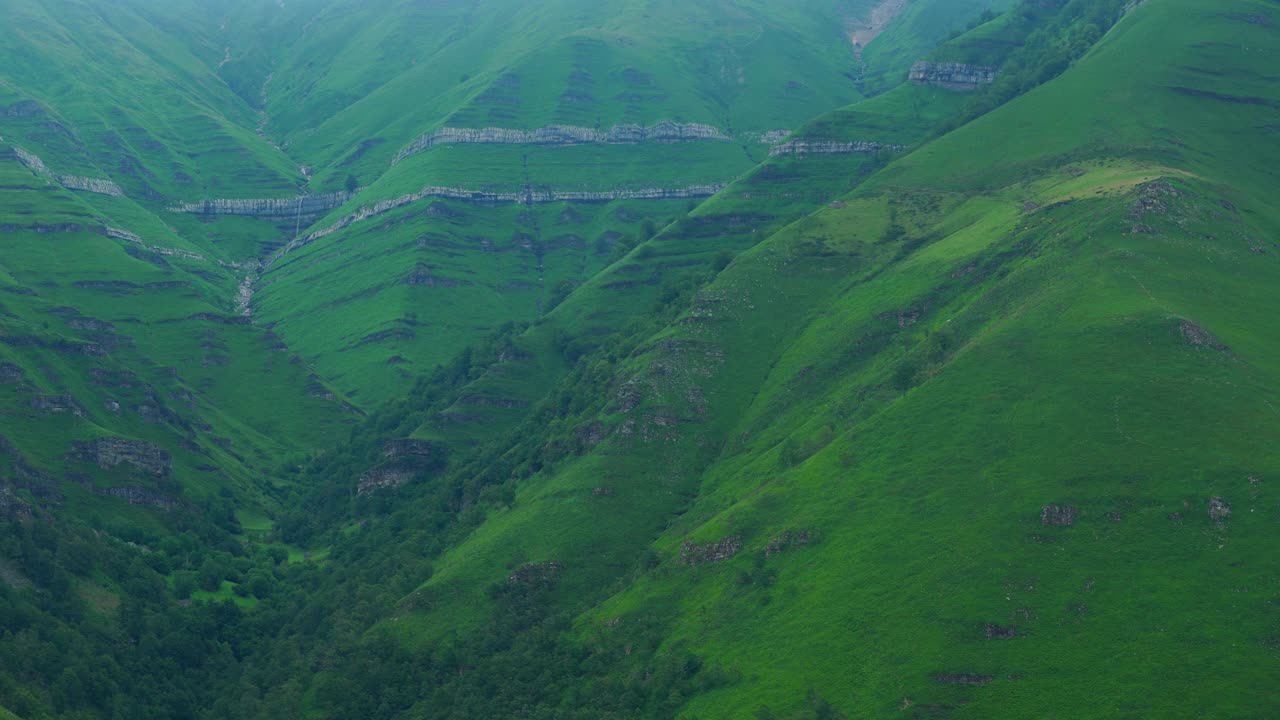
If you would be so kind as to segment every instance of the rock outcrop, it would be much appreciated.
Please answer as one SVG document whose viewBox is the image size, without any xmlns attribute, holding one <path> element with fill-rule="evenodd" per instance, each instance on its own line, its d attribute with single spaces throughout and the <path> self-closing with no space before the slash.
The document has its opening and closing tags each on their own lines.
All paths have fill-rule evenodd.
<svg viewBox="0 0 1280 720">
<path fill-rule="evenodd" d="M 126 230 L 105 226 L 100 229 L 101 233 L 110 238 L 123 240 L 141 246 L 147 250 L 163 256 L 176 257 L 202 262 L 207 259 L 202 255 L 184 250 L 147 244 L 140 236 Z"/>
<path fill-rule="evenodd" d="M 397 154 L 391 164 L 439 145 L 458 144 L 570 145 L 579 144 L 634 144 L 646 142 L 729 141 L 730 137 L 715 127 L 698 123 L 681 123 L 665 121 L 649 126 L 634 124 L 621 124 L 603 129 L 564 125 L 552 125 L 531 130 L 503 128 L 441 128 L 418 137 Z"/>
<path fill-rule="evenodd" d="M 0 107 L 0 117 L 16 118 L 19 117 L 34 117 L 44 115 L 46 112 L 42 105 L 36 101 L 32 100 L 23 100 L 8 106 Z"/>
<path fill-rule="evenodd" d="M 722 562 L 731 558 L 741 550 L 742 546 L 741 539 L 735 535 L 718 541 L 701 544 L 686 542 L 681 547 L 681 560 L 687 564 L 694 565 Z"/>
<path fill-rule="evenodd" d="M 544 587 L 552 585 L 563 570 L 561 563 L 554 561 L 538 563 L 528 563 L 521 566 L 508 576 L 507 581 L 508 585 L 513 586 L 533 587 L 540 586 Z"/>
<path fill-rule="evenodd" d="M 1179 324 L 1179 331 L 1187 345 L 1199 348 L 1206 348 L 1223 352 L 1230 349 L 1211 333 L 1202 327 L 1188 320 L 1181 320 Z"/>
<path fill-rule="evenodd" d="M 5 362 L 0 364 L 0 384 L 14 384 L 22 382 L 24 378 L 24 372 L 20 367 L 12 363 Z"/>
<path fill-rule="evenodd" d="M 940 673 L 933 676 L 934 681 L 943 684 L 973 686 L 987 685 L 994 680 L 993 676 L 989 675 L 974 673 Z"/>
<path fill-rule="evenodd" d="M 234 215 L 264 218 L 289 218 L 301 215 L 314 215 L 331 210 L 350 200 L 356 193 L 342 191 L 333 193 L 300 196 L 289 198 L 261 199 L 208 199 L 190 203 L 185 203 L 169 208 L 173 212 L 207 215 Z"/>
<path fill-rule="evenodd" d="M 766 557 L 776 555 L 796 547 L 802 547 L 807 545 L 812 541 L 812 536 L 810 532 L 801 530 L 802 531 L 786 531 L 771 539 L 767 544 L 765 550 Z"/>
<path fill-rule="evenodd" d="M 73 443 L 73 456 L 85 461 L 95 463 L 104 470 L 126 463 L 148 474 L 158 478 L 168 478 L 171 473 L 172 462 L 169 453 L 149 442 L 113 437 L 103 437 L 92 440 Z"/>
<path fill-rule="evenodd" d="M 1070 526 L 1074 525 L 1077 514 L 1077 510 L 1074 506 L 1066 505 L 1051 504 L 1043 507 L 1041 513 L 1041 522 L 1046 525 L 1061 526 Z"/>
<path fill-rule="evenodd" d="M 54 180 L 67 189 L 90 192 L 117 197 L 123 196 L 124 192 L 116 183 L 110 180 L 70 175 L 55 175 L 44 163 L 41 158 L 20 148 L 14 147 L 13 152 L 19 161 L 31 171 Z"/>
<path fill-rule="evenodd" d="M 902 145 L 888 144 L 866 141 L 856 141 L 846 142 L 830 140 L 810 139 L 789 141 L 775 146 L 770 149 L 769 156 L 774 157 L 787 155 L 800 156 L 808 154 L 875 154 L 882 151 L 899 152 L 906 148 Z"/>
<path fill-rule="evenodd" d="M 398 487 L 407 483 L 414 479 L 416 472 L 415 468 L 399 465 L 389 465 L 370 469 L 361 475 L 358 481 L 357 491 L 360 496 L 385 489 Z"/>
<path fill-rule="evenodd" d="M 388 440 L 383 447 L 383 457 L 389 460 L 418 460 L 425 461 L 433 459 L 437 456 L 440 450 L 435 444 L 429 441 L 407 438 Z"/>
<path fill-rule="evenodd" d="M 1015 627 L 1005 626 L 995 623 L 986 623 L 983 628 L 986 639 L 1012 639 L 1018 637 L 1018 632 Z"/>
<path fill-rule="evenodd" d="M 998 73 L 998 67 L 965 64 L 961 63 L 945 63 L 922 61 L 916 63 L 909 72 L 909 82 L 920 85 L 931 85 L 953 90 L 966 91 L 975 89 L 981 85 L 993 83 Z"/>
<path fill-rule="evenodd" d="M 84 411 L 70 395 L 39 395 L 32 398 L 28 403 L 31 408 L 46 414 L 56 414 L 67 413 L 81 418 L 85 415 Z"/>
<path fill-rule="evenodd" d="M 1225 523 L 1231 517 L 1231 506 L 1224 500 L 1220 497 L 1214 497 L 1209 500 L 1208 507 L 1208 515 L 1213 522 L 1220 525 Z"/>
<path fill-rule="evenodd" d="M 103 488 L 95 491 L 98 495 L 120 498 L 132 505 L 147 506 L 166 510 L 170 510 L 178 506 L 179 502 L 174 498 L 143 487 L 132 486 Z"/>
<path fill-rule="evenodd" d="M 95 193 L 115 197 L 122 197 L 124 193 L 120 186 L 111 180 L 68 175 L 60 175 L 56 178 L 60 184 L 67 189 Z"/>
<path fill-rule="evenodd" d="M 12 488 L 5 486 L 0 486 L 0 518 L 15 520 L 24 520 L 32 518 L 32 511 L 30 506 L 18 497 Z"/>
</svg>

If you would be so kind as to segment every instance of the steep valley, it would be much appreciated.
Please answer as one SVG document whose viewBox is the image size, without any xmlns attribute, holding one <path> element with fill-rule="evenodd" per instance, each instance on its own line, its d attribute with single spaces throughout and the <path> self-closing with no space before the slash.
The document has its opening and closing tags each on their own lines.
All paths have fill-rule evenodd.
<svg viewBox="0 0 1280 720">
<path fill-rule="evenodd" d="M 834 0 L 710 2 L 235 0 L 9 1 L 0 68 L 0 717 L 41 718 L 1007 718 L 1268 717 L 1280 704 L 1280 494 L 1280 311 L 1273 290 L 1280 278 L 1279 9 L 1272 0 Z"/>
</svg>

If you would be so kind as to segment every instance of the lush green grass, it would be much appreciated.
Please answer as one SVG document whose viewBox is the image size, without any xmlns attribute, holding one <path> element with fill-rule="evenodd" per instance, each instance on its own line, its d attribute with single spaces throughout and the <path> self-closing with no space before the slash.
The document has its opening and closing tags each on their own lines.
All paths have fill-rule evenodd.
<svg viewBox="0 0 1280 720">
<path fill-rule="evenodd" d="M 189 88 L 278 179 L 290 164 L 251 134 L 254 80 L 274 68 L 268 130 L 318 167 L 317 188 L 360 175 L 362 195 L 312 226 L 427 184 L 566 187 L 733 180 L 709 201 L 487 207 L 429 199 L 349 226 L 282 257 L 257 285 L 255 325 L 224 323 L 241 272 L 212 262 L 145 255 L 92 229 L 104 221 L 225 261 L 261 255 L 293 233 L 257 219 L 170 217 L 154 200 L 73 194 L 0 159 L 1 224 L 81 222 L 81 230 L 7 232 L 0 267 L 0 360 L 21 368 L 25 384 L 0 385 L 5 445 L 0 476 L 19 478 L 12 496 L 66 522 L 9 523 L 2 547 L 37 589 L 0 593 L 13 634 L 0 694 L 51 716 L 82 679 L 53 666 L 36 637 L 118 650 L 142 674 L 189 666 L 209 716 L 548 717 L 1080 717 L 1265 717 L 1277 707 L 1275 598 L 1280 352 L 1277 333 L 1277 176 L 1274 4 L 1257 0 L 1146 0 L 1067 68 L 1051 64 L 1091 38 L 1086 21 L 1112 4 L 1081 0 L 994 19 L 938 49 L 932 58 L 997 63 L 1014 56 L 1044 63 L 1025 72 L 1046 84 L 969 121 L 999 95 L 903 86 L 849 106 L 836 5 L 563 3 L 473 7 L 303 2 L 278 11 L 230 2 L 230 30 L 193 29 L 182 52 L 136 27 L 171 68 L 217 64 L 222 37 L 246 22 L 285 33 L 217 69 L 230 84 Z M 566 148 L 442 147 L 386 169 L 393 150 L 431 126 L 683 120 L 762 130 L 803 115 L 796 137 L 904 144 L 903 154 L 774 157 L 734 144 Z M 917 2 L 867 52 L 868 68 L 906 67 L 979 6 Z M 71 441 L 110 434 L 149 440 L 174 455 L 174 480 L 168 484 L 67 458 Z M 78 173 L 101 167 L 102 145 L 58 146 L 20 118 L 14 137 Z M 164 514 L 95 493 L 128 483 L 183 494 L 194 506 Z M 21 8 L 25 41 L 41 47 L 87 31 L 38 18 L 34 2 Z M 355 485 L 366 469 L 403 464 L 417 472 L 406 487 L 359 495 Z M 83 354 L 88 317 L 110 322 L 120 340 L 106 356 Z M 156 579 L 199 575 L 209 588 L 184 609 Z M 85 414 L 40 414 L 28 401 L 37 394 L 72 394 Z M 157 423 L 107 410 L 108 396 L 130 409 L 152 401 L 183 419 Z M 430 439 L 430 463 L 395 456 L 400 438 Z M 35 611 L 32 598 L 58 599 L 58 581 L 78 588 L 79 603 Z M 136 372 L 136 386 L 103 388 L 92 371 Z M 38 500 L 27 464 L 53 479 L 56 501 Z M 94 113 L 61 100 L 76 128 L 95 128 Z M 243 197 L 275 182 L 247 165 Z M 107 26 L 177 14 L 135 15 L 126 3 Z M 345 165 L 352 147 L 375 136 L 385 141 Z M 365 422 L 343 408 L 346 397 L 374 412 Z M 9 677 L 43 681 L 20 693 Z M 257 582 L 261 601 L 236 595 Z"/>
<path fill-rule="evenodd" d="M 784 228 L 740 256 L 700 292 L 680 321 L 612 364 L 608 390 L 587 413 L 563 416 L 543 433 L 545 439 L 595 420 L 613 435 L 581 456 L 555 454 L 465 541 L 442 556 L 419 596 L 430 609 L 386 626 L 409 641 L 430 643 L 454 629 L 484 623 L 483 591 L 526 563 L 560 562 L 556 601 L 577 609 L 593 588 L 616 582 L 620 592 L 579 619 L 584 644 L 610 648 L 645 642 L 649 616 L 670 619 L 657 657 L 691 647 L 740 678 L 685 705 L 688 717 L 743 717 L 767 706 L 784 715 L 804 706 L 811 689 L 849 716 L 884 716 L 949 707 L 953 717 L 1047 716 L 1065 707 L 1080 717 L 1258 715 L 1275 703 L 1271 692 L 1252 692 L 1275 667 L 1267 585 L 1278 576 L 1268 553 L 1276 511 L 1264 481 L 1278 463 L 1266 429 L 1275 423 L 1276 352 L 1264 331 L 1275 308 L 1264 292 L 1278 270 L 1268 241 L 1279 219 L 1255 193 L 1275 183 L 1269 150 L 1250 160 L 1231 138 L 1269 112 L 1258 102 L 1224 115 L 1217 99 L 1175 91 L 1217 52 L 1204 32 L 1233 38 L 1257 4 L 1244 2 L 1225 15 L 1192 2 L 1166 1 L 1135 9 L 1085 60 L 1049 85 L 901 159 L 840 203 Z M 740 537 L 744 550 L 725 563 L 693 568 L 681 561 L 681 546 Z M 1155 52 L 1181 58 L 1185 80 L 1161 72 L 1167 86 L 1112 71 Z M 618 269 L 611 268 L 548 318 L 597 318 L 602 303 L 582 303 Z M 1141 113 L 1116 113 L 1084 98 L 1130 96 L 1152 101 Z M 1164 136 L 1217 153 L 1201 156 L 1123 139 Z M 1070 528 L 1041 523 L 1043 507 L 1058 504 L 1077 508 Z M 765 548 L 788 531 L 808 533 L 809 542 L 772 556 Z M 651 537 L 655 569 L 631 571 L 623 558 L 640 559 Z M 1209 516 L 1214 496 L 1232 505 L 1230 520 Z M 616 400 L 630 386 L 641 396 L 634 408 Z M 1269 98 L 1257 84 L 1228 94 Z"/>
</svg>

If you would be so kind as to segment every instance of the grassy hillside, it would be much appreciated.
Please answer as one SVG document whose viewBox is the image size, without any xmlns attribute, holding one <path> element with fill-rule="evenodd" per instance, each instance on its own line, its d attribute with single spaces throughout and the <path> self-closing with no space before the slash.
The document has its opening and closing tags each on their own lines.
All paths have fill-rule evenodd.
<svg viewBox="0 0 1280 720">
<path fill-rule="evenodd" d="M 1036 0 L 978 18 L 1001 4 L 908 2 L 862 51 L 861 91 L 847 33 L 881 3 L 358 3 L 308 1 L 280 6 L 227 1 L 161 10 L 136 1 L 69 20 L 39 3 L 21 5 L 25 42 L 56 64 L 109 28 L 127 38 L 185 107 L 203 106 L 249 162 L 243 192 L 215 193 L 219 159 L 184 192 L 157 198 L 117 171 L 108 144 L 56 140 L 54 113 L 71 138 L 121 114 L 50 85 L 28 113 L 32 67 L 5 79 L 0 126 L 0 404 L 0 704 L 24 717 L 717 718 L 1265 717 L 1277 706 L 1276 539 L 1280 381 L 1273 287 L 1280 278 L 1276 123 L 1280 12 L 1267 0 Z M 984 66 L 982 80 L 954 80 L 949 69 L 900 83 L 914 60 Z M 610 134 L 619 122 L 666 128 L 651 136 Z M 155 146 L 138 162 L 199 155 Z M 163 111 L 147 106 L 121 122 L 159 123 Z M 99 99 L 132 90 L 105 82 Z"/>
<path fill-rule="evenodd" d="M 1256 3 L 1226 11 L 1170 0 L 1134 9 L 1090 54 L 1051 83 L 891 164 L 848 195 L 771 234 L 686 297 L 667 329 L 600 339 L 511 440 L 498 439 L 477 488 L 465 465 L 455 488 L 404 494 L 409 508 L 473 496 L 488 510 L 463 514 L 470 536 L 432 562 L 429 581 L 401 600 L 379 630 L 431 656 L 426 677 L 465 662 L 479 679 L 451 682 L 443 705 L 456 708 L 498 668 L 538 652 L 536 638 L 572 626 L 565 676 L 547 672 L 527 691 L 554 707 L 595 690 L 635 693 L 632 706 L 691 717 L 790 716 L 797 713 L 976 717 L 1040 715 L 1071 706 L 1073 716 L 1263 714 L 1275 698 L 1249 691 L 1275 668 L 1268 592 L 1278 569 L 1266 559 L 1276 506 L 1266 495 L 1275 380 L 1265 333 L 1276 221 L 1256 192 L 1275 183 L 1268 157 L 1226 147 L 1240 127 L 1264 124 L 1270 101 L 1248 66 L 1238 67 L 1239 91 L 1207 90 L 1195 68 L 1215 63 L 1215 36 L 1268 43 Z M 387 504 L 365 499 L 365 511 L 393 514 L 348 549 L 354 560 L 414 540 Z M 480 386 L 512 398 L 529 361 L 496 365 Z M 1152 65 L 1150 77 L 1110 72 L 1153 53 L 1182 59 L 1178 70 Z M 1145 96 L 1144 112 L 1118 115 L 1084 98 Z M 494 628 L 529 628 L 530 644 L 486 647 Z M 1239 118 L 1218 112 L 1232 98 L 1250 98 Z M 537 358 L 537 328 L 516 344 Z M 464 660 L 439 659 L 438 644 L 453 645 Z M 1069 111 L 1053 141 L 1035 140 Z M 432 717 L 441 705 L 423 700 L 414 711 Z M 508 690 L 485 709 L 527 696 Z M 576 293 L 548 321 L 573 313 Z"/>
</svg>

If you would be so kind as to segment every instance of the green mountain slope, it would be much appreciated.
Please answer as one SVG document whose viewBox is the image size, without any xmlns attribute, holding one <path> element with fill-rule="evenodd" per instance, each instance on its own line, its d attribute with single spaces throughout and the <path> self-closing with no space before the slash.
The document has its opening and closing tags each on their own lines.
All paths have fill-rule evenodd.
<svg viewBox="0 0 1280 720">
<path fill-rule="evenodd" d="M 1274 699 L 1245 691 L 1274 669 L 1270 596 L 1250 590 L 1274 580 L 1266 485 L 1275 369 L 1261 344 L 1271 306 L 1258 292 L 1273 271 L 1275 219 L 1253 193 L 1276 182 L 1267 157 L 1229 141 L 1242 128 L 1265 124 L 1270 101 L 1248 66 L 1235 69 L 1245 87 L 1236 93 L 1197 87 L 1198 67 L 1214 64 L 1217 36 L 1267 43 L 1256 3 L 1223 12 L 1191 2 L 1150 3 L 1131 12 L 1086 58 L 1055 81 L 892 164 L 853 193 L 746 251 L 698 292 L 666 331 L 587 358 L 523 429 L 487 463 L 512 468 L 513 482 L 491 472 L 490 511 L 467 539 L 432 563 L 432 579 L 404 599 L 381 629 L 427 651 L 459 629 L 547 617 L 544 633 L 568 611 L 577 638 L 621 685 L 693 650 L 703 668 L 691 683 L 703 693 L 686 706 L 688 686 L 658 670 L 648 688 L 677 689 L 687 716 L 735 717 L 835 710 L 850 715 L 1024 716 L 1070 706 L 1075 716 L 1258 714 Z M 1152 54 L 1182 58 L 1176 69 L 1151 65 L 1153 76 L 1112 72 Z M 1141 112 L 1114 115 L 1087 97 L 1149 97 Z M 387 527 L 365 541 L 387 551 L 397 534 Z M 1039 134 L 1069 111 L 1050 143 Z M 475 686 L 459 680 L 450 708 Z M 1238 117 L 1219 112 L 1223 102 L 1245 106 Z M 537 651 L 518 646 L 499 658 Z"/>
<path fill-rule="evenodd" d="M 1276 430 L 1280 425 L 1276 308 L 1280 215 L 1275 208 L 1280 11 L 1269 0 L 1035 0 L 1023 3 L 878 3 L 251 3 L 229 0 L 163 8 L 135 1 L 71 16 L 44 3 L 18 3 L 23 31 L 3 52 L 26 63 L 0 84 L 0 407 L 0 705 L 26 717 L 697 718 L 1266 717 L 1277 705 Z M 170 100 L 130 107 L 126 80 L 65 87 L 54 67 L 120 42 Z M 101 129 L 168 122 L 198 111 L 220 130 L 122 150 Z M 192 165 L 190 185 L 118 170 L 132 161 L 152 173 Z M 194 144 L 215 136 L 225 149 L 206 163 Z M 219 186 L 230 166 L 247 173 L 244 185 Z"/>
</svg>

